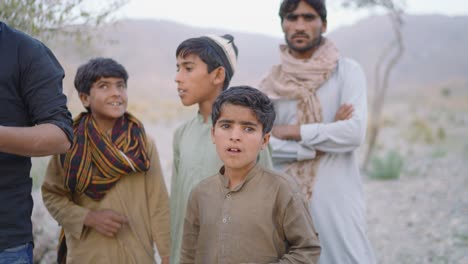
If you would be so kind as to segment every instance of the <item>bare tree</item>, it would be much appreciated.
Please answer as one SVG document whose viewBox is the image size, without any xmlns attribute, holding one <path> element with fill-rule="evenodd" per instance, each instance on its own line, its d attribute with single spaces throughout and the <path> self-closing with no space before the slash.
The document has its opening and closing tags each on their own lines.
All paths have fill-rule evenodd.
<svg viewBox="0 0 468 264">
<path fill-rule="evenodd" d="M 404 47 L 402 31 L 403 25 L 403 21 L 402 17 L 403 13 L 402 5 L 397 5 L 394 0 L 346 0 L 342 3 L 345 7 L 356 8 L 373 8 L 377 7 L 385 10 L 390 21 L 394 36 L 394 38 L 382 51 L 376 62 L 374 70 L 374 83 L 371 87 L 372 91 L 369 113 L 369 125 L 367 141 L 367 149 L 364 158 L 363 168 L 367 169 L 375 148 L 381 124 L 382 113 L 389 84 L 390 75 L 401 58 L 404 52 Z"/>
<path fill-rule="evenodd" d="M 81 39 L 89 37 L 82 26 L 78 27 L 77 25 L 85 25 L 91 27 L 95 27 L 111 20 L 111 15 L 114 13 L 128 1 L 125 0 L 87 1 L 83 0 L 0 0 L 0 19 L 11 26 L 36 37 L 39 37 L 44 40 L 61 35 L 66 35 Z"/>
</svg>

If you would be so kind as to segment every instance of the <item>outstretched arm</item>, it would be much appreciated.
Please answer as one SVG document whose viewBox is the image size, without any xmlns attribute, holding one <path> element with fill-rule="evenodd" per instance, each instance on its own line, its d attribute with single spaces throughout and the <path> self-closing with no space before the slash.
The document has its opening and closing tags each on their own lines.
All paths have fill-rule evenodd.
<svg viewBox="0 0 468 264">
<path fill-rule="evenodd" d="M 0 126 L 0 152 L 2 152 L 24 156 L 28 156 L 35 157 L 63 153 L 69 149 L 70 145 L 69 139 L 62 129 L 55 125 L 46 123 L 31 127 L 10 127 Z"/>
<path fill-rule="evenodd" d="M 28 119 L 26 123 L 12 123 L 7 127 L 4 123 L 0 128 L 0 151 L 2 152 L 25 156 L 43 156 L 67 152 L 72 140 L 72 119 L 66 105 L 67 99 L 62 90 L 62 82 L 64 75 L 62 68 L 50 50 L 40 42 L 36 41 L 32 42 L 24 41 L 19 43 L 19 57 L 17 90 L 27 112 Z"/>
</svg>

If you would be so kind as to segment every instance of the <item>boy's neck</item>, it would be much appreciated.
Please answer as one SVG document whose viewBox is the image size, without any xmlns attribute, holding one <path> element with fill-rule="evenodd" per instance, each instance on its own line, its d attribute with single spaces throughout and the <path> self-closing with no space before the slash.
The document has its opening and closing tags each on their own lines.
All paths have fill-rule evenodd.
<svg viewBox="0 0 468 264">
<path fill-rule="evenodd" d="M 116 120 L 103 120 L 94 118 L 94 115 L 93 118 L 95 121 L 97 125 L 101 131 L 108 135 L 111 135 L 113 127 L 114 127 Z"/>
<path fill-rule="evenodd" d="M 207 102 L 203 102 L 199 103 L 199 112 L 202 116 L 203 117 L 203 121 L 204 123 L 208 122 L 208 120 L 211 114 L 212 110 L 212 105 L 214 101 L 211 101 Z"/>
<path fill-rule="evenodd" d="M 254 165 L 247 168 L 239 169 L 230 169 L 225 167 L 225 175 L 229 180 L 229 189 L 233 189 L 240 184 L 245 181 L 246 178 L 248 174 L 255 165 L 255 163 L 253 164 Z"/>
<path fill-rule="evenodd" d="M 207 123 L 212 112 L 212 106 L 214 102 L 218 96 L 222 91 L 222 87 L 218 87 L 220 88 L 217 88 L 217 92 L 212 94 L 211 97 L 205 100 L 198 103 L 199 109 L 199 113 L 202 115 L 204 124 L 205 123 Z"/>
</svg>

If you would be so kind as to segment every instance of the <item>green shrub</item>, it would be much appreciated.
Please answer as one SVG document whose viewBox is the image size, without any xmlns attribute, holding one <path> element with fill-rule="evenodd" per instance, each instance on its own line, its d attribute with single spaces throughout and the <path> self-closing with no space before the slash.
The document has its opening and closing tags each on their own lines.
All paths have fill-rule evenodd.
<svg viewBox="0 0 468 264">
<path fill-rule="evenodd" d="M 441 94 L 442 96 L 447 98 L 451 96 L 451 89 L 448 87 L 443 87 L 441 90 Z"/>
<path fill-rule="evenodd" d="M 434 158 L 442 158 L 447 156 L 448 154 L 448 150 L 445 148 L 440 146 L 436 148 L 435 148 L 431 154 L 431 157 Z"/>
<path fill-rule="evenodd" d="M 439 127 L 437 131 L 437 136 L 439 140 L 440 141 L 444 141 L 446 138 L 446 133 L 444 128 L 443 127 Z"/>
<path fill-rule="evenodd" d="M 426 144 L 433 144 L 435 141 L 432 129 L 428 121 L 422 119 L 416 118 L 410 124 L 408 129 L 405 134 L 409 142 L 412 143 L 422 142 Z"/>
<path fill-rule="evenodd" d="M 394 151 L 388 151 L 384 157 L 375 157 L 372 159 L 371 168 L 368 174 L 371 178 L 380 180 L 397 179 L 399 178 L 403 168 L 403 158 L 398 152 Z"/>
</svg>

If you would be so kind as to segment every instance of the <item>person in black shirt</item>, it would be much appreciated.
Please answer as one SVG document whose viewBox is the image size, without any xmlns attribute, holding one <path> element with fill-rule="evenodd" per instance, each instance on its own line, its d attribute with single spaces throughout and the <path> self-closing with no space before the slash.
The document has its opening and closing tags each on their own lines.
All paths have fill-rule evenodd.
<svg viewBox="0 0 468 264">
<path fill-rule="evenodd" d="M 31 218 L 33 203 L 31 195 L 32 181 L 30 177 L 31 161 L 30 157 L 44 156 L 66 152 L 70 147 L 73 135 L 71 115 L 66 106 L 67 99 L 62 91 L 63 69 L 51 51 L 41 42 L 27 35 L 8 26 L 0 20 L 0 200 L 2 204 L 0 208 L 0 264 L 7 263 L 32 263 L 32 253 L 33 243 Z"/>
</svg>

